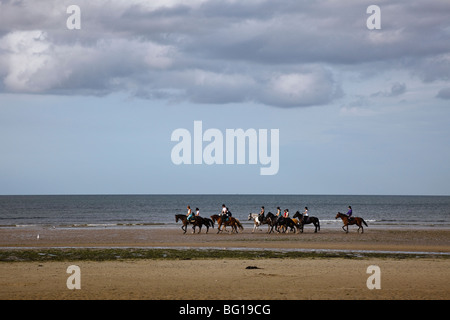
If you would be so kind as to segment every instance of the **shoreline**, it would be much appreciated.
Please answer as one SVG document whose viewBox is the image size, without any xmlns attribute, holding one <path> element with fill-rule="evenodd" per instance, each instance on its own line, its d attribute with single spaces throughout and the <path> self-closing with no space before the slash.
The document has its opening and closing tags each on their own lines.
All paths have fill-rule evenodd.
<svg viewBox="0 0 450 320">
<path fill-rule="evenodd" d="M 180 228 L 181 223 L 175 223 L 171 222 L 167 223 L 161 222 L 140 222 L 138 223 L 94 223 L 72 224 L 24 224 L 0 225 L 0 229 L 29 228 L 76 229 L 107 228 L 115 228 L 119 229 L 124 228 L 131 228 L 140 229 L 149 227 L 154 228 L 173 229 Z M 376 230 L 378 229 L 395 230 L 450 230 L 450 223 L 435 222 L 429 221 L 422 223 L 403 223 L 383 221 L 374 221 L 366 220 L 369 224 L 368 228 Z M 336 229 L 342 225 L 341 220 L 331 220 L 325 221 L 321 220 L 321 228 L 326 229 Z M 247 229 L 253 229 L 253 222 L 243 219 L 240 223 Z M 311 223 L 310 225 L 305 225 L 305 229 L 313 227 Z M 262 228 L 267 228 L 267 225 L 263 225 Z M 214 228 L 217 228 L 216 223 Z"/>
</svg>

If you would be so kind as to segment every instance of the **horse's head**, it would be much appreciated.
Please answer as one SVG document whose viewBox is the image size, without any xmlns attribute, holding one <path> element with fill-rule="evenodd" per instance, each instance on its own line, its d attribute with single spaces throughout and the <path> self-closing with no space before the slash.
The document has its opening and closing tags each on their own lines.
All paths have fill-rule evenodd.
<svg viewBox="0 0 450 320">
<path fill-rule="evenodd" d="M 296 212 L 293 217 L 294 218 L 302 216 L 300 215 L 302 214 L 298 211 L 296 211 Z"/>
<path fill-rule="evenodd" d="M 248 220 L 252 220 L 252 213 L 249 213 Z"/>
<path fill-rule="evenodd" d="M 342 213 L 338 212 L 335 218 L 336 219 L 340 217 L 341 217 Z"/>
</svg>

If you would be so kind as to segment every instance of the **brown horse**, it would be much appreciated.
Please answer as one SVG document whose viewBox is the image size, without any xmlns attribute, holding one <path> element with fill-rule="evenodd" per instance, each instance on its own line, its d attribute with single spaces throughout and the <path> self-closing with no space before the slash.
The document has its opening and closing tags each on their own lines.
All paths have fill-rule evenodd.
<svg viewBox="0 0 450 320">
<path fill-rule="evenodd" d="M 217 220 L 218 228 L 218 233 L 222 231 L 224 231 L 221 228 L 222 224 L 224 225 L 224 229 L 226 230 L 226 226 L 231 226 L 232 228 L 232 233 L 233 231 L 237 233 L 238 233 L 237 229 L 238 227 L 241 231 L 242 230 L 244 229 L 238 219 L 231 217 L 226 221 L 224 222 L 221 215 L 212 215 L 211 218 L 213 222 L 216 222 Z"/>
<path fill-rule="evenodd" d="M 340 218 L 341 218 L 344 224 L 344 226 L 342 226 L 342 229 L 348 233 L 348 225 L 352 225 L 355 224 L 359 227 L 357 231 L 359 232 L 360 228 L 362 231 L 361 233 L 365 232 L 364 231 L 364 229 L 362 225 L 363 223 L 367 228 L 368 226 L 366 222 L 365 222 L 363 218 L 357 217 L 352 217 L 350 218 L 345 214 L 338 212 L 335 218 L 335 219 Z M 346 230 L 345 228 L 346 226 Z"/>
</svg>

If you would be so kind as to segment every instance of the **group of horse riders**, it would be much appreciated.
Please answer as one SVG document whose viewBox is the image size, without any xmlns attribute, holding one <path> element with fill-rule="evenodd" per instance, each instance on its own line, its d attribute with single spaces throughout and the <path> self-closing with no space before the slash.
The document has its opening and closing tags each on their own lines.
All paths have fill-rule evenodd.
<svg viewBox="0 0 450 320">
<path fill-rule="evenodd" d="M 277 232 L 283 226 L 286 231 L 289 226 L 292 230 L 296 227 L 298 231 L 303 232 L 303 226 L 306 224 L 314 224 L 316 232 L 320 230 L 320 223 L 317 217 L 310 216 L 308 207 L 305 207 L 303 212 L 297 211 L 291 219 L 289 216 L 289 209 L 285 209 L 282 215 L 280 207 L 277 207 L 277 214 L 273 215 L 270 211 L 266 217 L 264 205 L 262 206 L 259 214 L 255 213 L 249 213 L 249 220 L 253 219 L 254 223 L 254 227 L 252 233 L 262 224 L 269 224 L 269 228 L 268 232 L 271 233 L 275 225 Z M 348 205 L 348 210 L 346 214 L 338 212 L 335 218 L 341 218 L 344 224 L 341 228 L 348 234 L 348 226 L 355 224 L 359 227 L 358 231 L 364 232 L 363 223 L 366 227 L 367 224 L 362 217 L 353 217 L 352 207 Z"/>
<path fill-rule="evenodd" d="M 227 221 L 232 215 L 232 214 L 226 206 L 224 203 L 222 206 L 222 209 L 219 215 L 220 216 L 222 217 L 224 221 Z M 186 215 L 188 221 L 192 222 L 194 218 L 194 216 L 200 216 L 200 212 L 199 208 L 196 208 L 195 211 L 195 215 L 194 213 L 190 207 L 189 205 L 187 206 L 188 212 Z"/>
<path fill-rule="evenodd" d="M 285 218 L 289 218 L 289 209 L 285 209 L 283 213 L 284 214 L 281 214 L 281 210 L 279 206 L 278 205 L 276 216 L 278 220 L 281 217 Z M 307 220 L 309 216 L 309 210 L 307 206 L 306 208 L 305 206 L 304 211 L 302 214 L 302 221 L 304 224 Z M 347 214 L 346 214 L 349 220 L 350 222 L 352 218 L 352 210 L 351 206 L 348 206 L 348 210 Z M 265 214 L 265 208 L 263 205 L 259 214 L 260 219 L 261 221 Z"/>
<path fill-rule="evenodd" d="M 285 209 L 282 215 L 280 207 L 277 207 L 277 211 L 276 216 L 269 212 L 266 218 L 265 213 L 265 209 L 263 205 L 259 214 L 253 214 L 249 214 L 249 221 L 252 215 L 256 215 L 258 219 L 255 222 L 254 230 L 259 225 L 263 223 L 271 216 L 270 221 L 271 228 L 270 233 L 274 226 L 287 221 L 291 224 L 296 217 L 299 222 L 295 222 L 296 226 L 300 228 L 302 233 L 304 224 L 314 223 L 316 233 L 320 229 L 320 225 L 318 217 L 310 217 L 308 207 L 305 207 L 303 213 L 297 211 L 292 220 L 289 216 L 289 209 Z M 357 224 L 363 233 L 362 223 L 367 226 L 366 222 L 361 218 L 352 216 L 352 210 L 351 206 L 348 206 L 348 210 L 346 214 L 341 214 L 339 211 L 336 220 L 339 216 L 344 222 L 343 230 L 348 233 L 348 225 Z M 236 220 L 240 229 L 242 226 L 237 219 L 230 219 L 232 215 L 228 208 L 224 203 L 222 209 L 219 215 L 215 215 L 216 219 L 222 220 L 221 224 L 227 225 L 228 221 L 232 222 Z M 200 212 L 199 208 L 195 208 L 195 214 L 188 204 L 187 208 L 189 212 L 186 214 L 187 222 L 194 223 L 197 216 L 201 220 L 205 220 L 199 216 Z M 210 219 L 208 219 L 212 226 L 214 222 Z M 237 231 L 235 223 L 231 223 L 234 227 Z M 212 220 L 215 216 L 211 216 Z"/>
<path fill-rule="evenodd" d="M 228 208 L 224 203 L 220 214 L 223 218 L 226 222 L 231 215 L 232 217 L 232 215 Z M 289 209 L 285 209 L 283 213 L 284 214 L 281 214 L 281 210 L 279 206 L 277 208 L 277 212 L 276 214 L 277 220 L 281 217 L 285 218 L 289 218 Z M 304 207 L 304 211 L 302 214 L 302 221 L 304 224 L 307 220 L 309 216 L 309 211 L 308 207 Z M 188 204 L 187 208 L 188 210 L 187 216 L 187 220 L 191 222 L 194 217 L 194 213 Z M 348 206 L 348 211 L 346 214 L 349 220 L 350 222 L 352 218 L 352 210 L 351 206 Z M 265 208 L 263 205 L 259 214 L 259 215 L 261 221 L 265 214 Z M 200 214 L 199 208 L 195 208 L 195 216 L 199 216 Z"/>
</svg>

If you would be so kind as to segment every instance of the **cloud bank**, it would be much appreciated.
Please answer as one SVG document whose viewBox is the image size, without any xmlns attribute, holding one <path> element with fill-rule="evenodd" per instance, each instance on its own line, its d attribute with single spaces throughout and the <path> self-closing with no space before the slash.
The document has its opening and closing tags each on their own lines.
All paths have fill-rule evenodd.
<svg viewBox="0 0 450 320">
<path fill-rule="evenodd" d="M 50 0 L 37 2 L 29 0 L 0 2 L 0 92 L 77 95 L 105 95 L 118 91 L 148 99 L 161 99 L 211 104 L 249 102 L 280 107 L 299 107 L 329 104 L 345 95 L 342 72 L 353 72 L 364 78 L 371 65 L 375 66 L 374 74 L 396 69 L 405 71 L 424 83 L 439 82 L 443 87 L 437 97 L 446 99 L 450 72 L 450 3 L 446 1 L 411 0 L 377 1 L 382 13 L 381 30 L 367 30 L 367 8 L 374 1 L 301 1 L 293 0 L 275 1 L 263 0 L 241 1 L 184 0 L 154 1 L 133 0 L 125 1 L 77 1 L 81 11 L 81 30 L 70 30 L 66 27 L 67 7 L 73 3 L 69 1 Z M 394 81 L 390 92 L 379 91 L 381 95 L 393 97 L 403 94 L 408 88 L 407 84 Z"/>
</svg>

